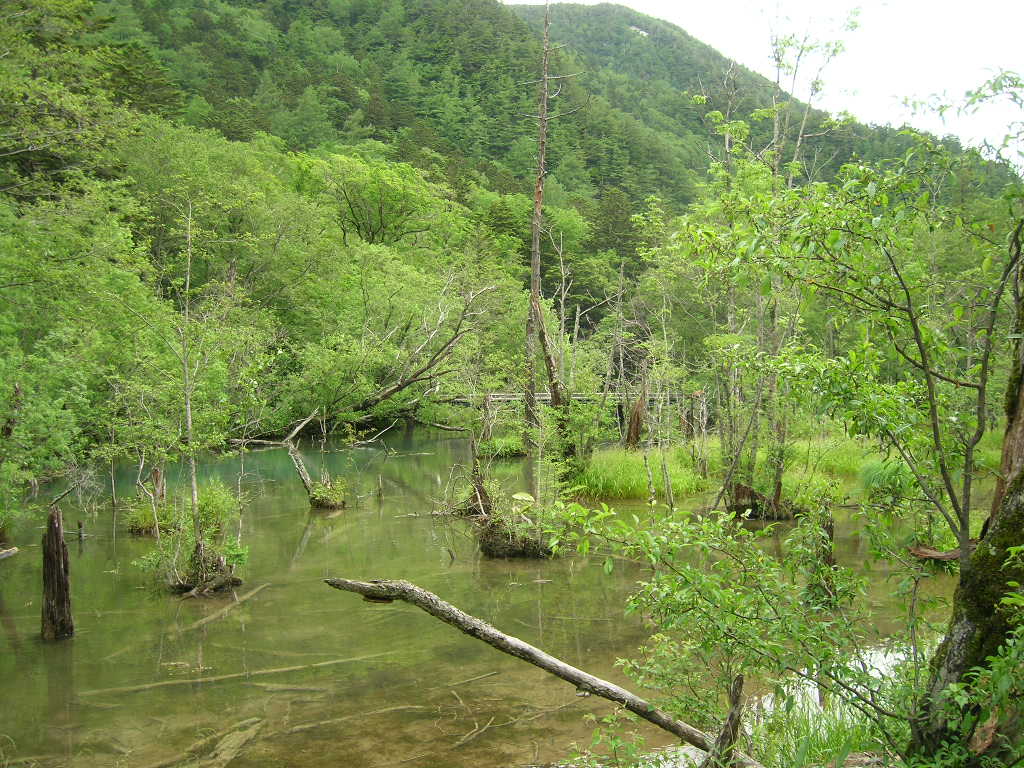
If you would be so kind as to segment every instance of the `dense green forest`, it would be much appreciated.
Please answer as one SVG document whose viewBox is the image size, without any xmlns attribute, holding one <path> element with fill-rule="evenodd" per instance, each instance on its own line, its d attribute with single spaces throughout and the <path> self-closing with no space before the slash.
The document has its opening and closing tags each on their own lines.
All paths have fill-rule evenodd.
<svg viewBox="0 0 1024 768">
<path fill-rule="evenodd" d="M 834 49 L 776 40 L 776 82 L 742 68 L 675 27 L 618 6 L 553 5 L 548 23 L 543 7 L 505 7 L 491 0 L 11 0 L 0 32 L 0 534 L 45 516 L 50 499 L 66 489 L 106 492 L 118 467 L 132 469 L 135 497 L 122 500 L 131 529 L 156 538 L 142 565 L 160 583 L 194 595 L 216 591 L 245 569 L 245 542 L 227 534 L 243 502 L 227 485 L 202 481 L 198 462 L 264 444 L 286 448 L 314 508 L 341 508 L 353 496 L 343 472 L 311 475 L 295 442 L 314 437 L 360 442 L 403 423 L 467 437 L 472 453 L 450 509 L 474 513 L 485 554 L 594 553 L 651 565 L 630 605 L 656 627 L 642 654 L 624 666 L 667 713 L 715 736 L 732 718 L 744 676 L 792 707 L 801 677 L 817 691 L 831 734 L 814 742 L 780 706 L 760 716 L 754 737 L 725 729 L 709 765 L 813 765 L 868 751 L 888 766 L 1008 766 L 1021 759 L 1024 438 L 1020 418 L 1023 312 L 1019 283 L 1024 191 L 1014 163 L 937 137 L 830 116 L 785 86 L 795 68 Z M 896 627 L 876 625 L 862 574 L 835 563 L 833 537 L 838 516 L 853 523 L 874 559 L 890 572 L 906 614 Z M 959 574 L 951 611 L 927 612 L 921 586 L 948 571 Z M 1024 97 L 1018 76 L 1004 73 L 978 89 L 972 100 Z M 511 487 L 494 470 L 497 461 L 528 454 L 528 488 Z M 616 499 L 647 499 L 644 515 L 617 515 L 604 505 Z M 880 677 L 864 653 L 885 646 L 899 658 Z M 632 743 L 612 717 L 597 745 Z M 785 521 L 785 542 L 769 553 L 770 521 Z M 168 494 L 165 477 L 176 466 L 185 480 Z M 611 750 L 623 766 L 642 750 Z"/>
</svg>

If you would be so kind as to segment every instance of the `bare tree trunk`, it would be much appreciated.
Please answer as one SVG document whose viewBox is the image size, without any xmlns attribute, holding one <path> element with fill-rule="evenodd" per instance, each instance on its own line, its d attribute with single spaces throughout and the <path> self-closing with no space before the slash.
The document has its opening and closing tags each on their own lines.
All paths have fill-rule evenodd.
<svg viewBox="0 0 1024 768">
<path fill-rule="evenodd" d="M 489 515 L 494 507 L 486 487 L 482 469 L 479 458 L 476 438 L 471 438 L 470 442 L 471 460 L 471 492 L 470 505 L 483 515 Z"/>
<path fill-rule="evenodd" d="M 185 440 L 187 447 L 187 461 L 189 470 L 191 511 L 195 541 L 194 562 L 196 583 L 204 583 L 207 579 L 207 568 L 204 535 L 199 507 L 197 472 L 193 423 L 192 398 L 195 386 L 192 368 L 191 347 L 191 279 L 192 253 L 192 209 L 190 201 L 186 223 L 186 265 L 183 308 L 183 323 L 180 334 L 181 338 L 181 359 L 183 375 L 183 393 L 185 417 Z"/>
<path fill-rule="evenodd" d="M 543 202 L 546 171 L 546 158 L 548 123 L 550 40 L 550 16 L 546 5 L 544 22 L 542 64 L 538 102 L 538 140 L 537 163 L 531 227 L 530 298 L 528 310 L 525 347 L 527 380 L 524 395 L 525 421 L 524 440 L 530 459 L 530 492 L 536 500 L 540 495 L 540 482 L 538 460 L 540 416 L 536 399 L 536 372 L 535 368 L 538 327 L 543 320 L 539 313 L 541 286 L 540 253 L 541 233 L 543 222 Z"/>
<path fill-rule="evenodd" d="M 667 506 L 672 510 L 676 509 L 674 497 L 674 491 L 672 485 L 672 481 L 664 446 L 661 446 L 660 452 L 662 476 L 665 489 L 665 498 Z"/>
<path fill-rule="evenodd" d="M 62 512 L 54 503 L 51 507 L 42 543 L 43 566 L 42 570 L 43 590 L 41 632 L 43 640 L 58 640 L 73 636 L 74 626 L 71 612 L 69 560 L 68 551 L 64 538 Z"/>
<path fill-rule="evenodd" d="M 648 503 L 652 508 L 656 505 L 657 500 L 656 489 L 654 484 L 653 475 L 650 466 L 647 451 L 645 450 L 643 454 L 643 461 L 645 469 L 648 489 Z"/>
<path fill-rule="evenodd" d="M 708 734 L 659 710 L 627 690 L 589 674 L 517 638 L 503 633 L 480 619 L 465 613 L 437 596 L 407 581 L 383 581 L 363 582 L 337 578 L 325 579 L 327 584 L 337 589 L 363 595 L 368 601 L 389 603 L 399 599 L 416 606 L 432 616 L 503 652 L 532 664 L 574 685 L 579 691 L 599 696 L 619 704 L 640 717 L 704 751 L 713 750 L 714 739 Z M 747 768 L 764 768 L 757 761 L 740 752 L 733 752 L 735 764 Z"/>
<path fill-rule="evenodd" d="M 115 469 L 115 463 L 112 456 L 109 463 L 109 478 L 111 494 L 111 503 L 112 511 L 116 512 L 117 500 Z M 113 448 L 116 436 L 113 427 L 111 430 L 111 447 Z"/>
<path fill-rule="evenodd" d="M 734 760 L 734 749 L 740 730 L 742 711 L 742 694 L 744 683 L 744 675 L 738 675 L 734 678 L 730 691 L 730 709 L 722 729 L 713 747 L 708 753 L 700 768 L 728 768 L 741 764 Z"/>
<path fill-rule="evenodd" d="M 702 478 L 707 478 L 709 472 L 707 451 L 708 435 L 708 406 L 707 397 L 705 391 L 699 391 L 692 396 L 697 399 L 696 417 L 697 421 L 697 429 L 694 452 L 695 464 Z"/>
<path fill-rule="evenodd" d="M 772 511 L 777 517 L 782 514 L 783 479 L 786 465 L 785 451 L 788 434 L 788 420 L 786 412 L 782 410 L 777 412 L 772 425 L 774 443 L 769 454 L 769 463 L 773 468 L 772 489 Z"/>
<path fill-rule="evenodd" d="M 167 497 L 166 482 L 166 474 L 158 465 L 152 471 L 152 476 L 154 487 L 154 492 L 159 502 L 161 503 L 165 502 Z"/>
<path fill-rule="evenodd" d="M 287 440 L 285 444 L 288 454 L 308 495 L 312 495 L 314 484 L 302 457 L 295 443 L 291 440 Z"/>
</svg>

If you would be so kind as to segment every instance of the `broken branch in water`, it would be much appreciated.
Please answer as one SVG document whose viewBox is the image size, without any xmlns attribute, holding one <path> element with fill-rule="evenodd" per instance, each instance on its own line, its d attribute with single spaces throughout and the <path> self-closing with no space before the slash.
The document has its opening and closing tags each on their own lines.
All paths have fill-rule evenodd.
<svg viewBox="0 0 1024 768">
<path fill-rule="evenodd" d="M 367 660 L 389 655 L 389 651 L 357 657 L 331 660 L 312 664 L 250 671 L 199 678 L 186 678 L 160 681 L 152 683 L 130 686 L 83 691 L 79 695 L 84 696 L 131 693 L 163 687 L 179 686 L 218 682 L 228 680 L 314 669 L 340 664 Z"/>
<path fill-rule="evenodd" d="M 505 653 L 528 662 L 576 686 L 578 690 L 596 695 L 619 704 L 640 717 L 706 752 L 712 751 L 715 743 L 714 737 L 663 712 L 629 691 L 587 673 L 517 638 L 503 633 L 484 621 L 460 610 L 432 593 L 404 580 L 363 582 L 331 577 L 324 582 L 339 590 L 352 592 L 374 601 L 403 600 L 467 634 L 480 640 Z M 735 763 L 745 768 L 764 768 L 759 762 L 737 750 L 732 756 Z"/>
<path fill-rule="evenodd" d="M 399 705 L 367 712 L 362 712 L 351 715 L 302 724 L 290 728 L 283 732 L 286 734 L 295 734 L 330 725 L 334 725 L 349 720 L 399 711 L 428 709 L 427 707 L 418 705 Z"/>
<path fill-rule="evenodd" d="M 732 756 L 739 733 L 743 706 L 742 694 L 745 677 L 741 674 L 735 676 L 730 689 L 730 707 L 727 717 L 713 749 L 709 751 L 700 768 L 730 768 L 733 764 Z"/>
<path fill-rule="evenodd" d="M 487 673 L 452 683 L 448 684 L 448 687 L 453 687 L 491 677 L 500 674 L 496 671 L 492 671 Z"/>
<path fill-rule="evenodd" d="M 490 721 L 481 728 L 478 726 L 461 738 L 453 747 L 453 749 L 464 745 L 474 740 L 489 730 L 514 725 L 531 722 L 545 716 L 565 709 L 574 705 L 576 701 L 571 701 L 564 704 L 548 709 L 542 710 L 534 714 L 511 718 L 505 722 L 494 724 L 496 718 L 492 717 Z"/>
<path fill-rule="evenodd" d="M 224 616 L 236 607 L 257 594 L 262 590 L 270 585 L 265 583 L 256 587 L 243 595 L 233 602 L 210 615 L 193 623 L 179 630 L 179 633 L 184 633 L 198 628 L 214 621 Z"/>
</svg>

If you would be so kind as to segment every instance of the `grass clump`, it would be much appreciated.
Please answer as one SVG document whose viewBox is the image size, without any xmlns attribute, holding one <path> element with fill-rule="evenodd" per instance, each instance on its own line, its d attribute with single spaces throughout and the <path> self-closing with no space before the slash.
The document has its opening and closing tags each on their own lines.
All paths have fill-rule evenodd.
<svg viewBox="0 0 1024 768">
<path fill-rule="evenodd" d="M 852 707 L 835 701 L 823 708 L 812 702 L 806 701 L 775 711 L 762 712 L 753 723 L 751 741 L 756 742 L 758 759 L 770 768 L 807 768 L 811 766 L 842 765 L 852 755 L 885 754 L 885 743 L 876 726 Z"/>
<path fill-rule="evenodd" d="M 543 559 L 551 557 L 554 553 L 547 539 L 546 524 L 551 510 L 540 505 L 527 493 L 508 494 L 499 484 L 489 482 L 486 492 L 489 509 L 476 517 L 476 532 L 481 552 L 486 558 L 510 558 Z"/>
<path fill-rule="evenodd" d="M 862 464 L 860 475 L 860 484 L 865 498 L 870 501 L 894 501 L 901 498 L 909 492 L 914 483 L 914 478 L 910 468 L 900 459 L 886 459 L 879 457 L 871 457 Z"/>
<path fill-rule="evenodd" d="M 166 534 L 173 530 L 172 521 L 175 515 L 173 508 L 165 503 L 158 504 L 155 511 L 153 503 L 148 497 L 136 496 L 129 499 L 125 504 L 123 518 L 129 533 L 139 536 L 152 536 L 157 534 L 157 525 L 159 520 L 159 533 Z"/>
<path fill-rule="evenodd" d="M 606 448 L 595 452 L 586 468 L 582 470 L 574 480 L 574 484 L 582 496 L 594 498 L 611 499 L 645 498 L 648 494 L 648 477 L 644 462 L 643 453 L 619 448 Z M 689 456 L 683 451 L 676 450 L 666 456 L 673 494 L 678 497 L 691 496 L 707 489 L 707 481 L 698 474 L 689 463 Z M 661 456 L 657 453 L 650 453 L 648 458 L 655 489 L 659 494 L 664 494 L 665 486 L 661 469 Z"/>
</svg>

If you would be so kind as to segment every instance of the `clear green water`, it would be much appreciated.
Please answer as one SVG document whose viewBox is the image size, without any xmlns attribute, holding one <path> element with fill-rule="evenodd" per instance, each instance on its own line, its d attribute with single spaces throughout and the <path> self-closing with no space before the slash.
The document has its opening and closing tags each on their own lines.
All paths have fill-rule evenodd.
<svg viewBox="0 0 1024 768">
<path fill-rule="evenodd" d="M 624 562 L 605 575 L 600 561 L 572 558 L 535 562 L 482 560 L 466 521 L 435 516 L 456 465 L 466 464 L 468 446 L 461 440 L 409 436 L 388 439 L 395 456 L 375 448 L 338 450 L 324 457 L 331 471 L 343 473 L 360 502 L 341 512 L 312 512 L 284 450 L 259 451 L 245 456 L 242 486 L 249 499 L 243 515 L 243 540 L 251 551 L 238 595 L 264 584 L 270 585 L 223 617 L 196 629 L 185 628 L 229 604 L 229 599 L 183 600 L 154 589 L 131 563 L 152 545 L 115 527 L 109 503 L 89 510 L 65 504 L 77 635 L 70 641 L 45 646 L 38 640 L 40 592 L 39 527 L 27 524 L 13 534 L 21 553 L 0 563 L 0 751 L 11 762 L 39 755 L 38 765 L 157 767 L 201 739 L 252 717 L 260 722 L 259 734 L 229 764 L 234 768 L 289 766 L 420 767 L 515 766 L 563 758 L 571 741 L 588 741 L 592 729 L 582 714 L 609 712 L 609 706 L 593 698 L 578 698 L 568 685 L 465 636 L 410 606 L 371 604 L 323 585 L 323 577 L 408 579 L 517 636 L 599 676 L 629 684 L 614 665 L 616 657 L 631 654 L 647 635 L 639 618 L 623 616 L 624 600 L 644 570 Z M 836 552 L 843 563 L 864 562 L 860 538 L 840 526 Z M 206 463 L 204 473 L 235 485 L 241 466 L 237 458 Z M 227 680 L 169 685 L 129 693 L 107 689 L 239 674 Z M 879 573 L 871 593 L 882 604 L 893 589 Z M 496 466 L 514 483 L 521 465 L 504 461 Z M 82 519 L 89 537 L 80 543 L 72 532 Z M 320 454 L 308 453 L 311 469 L 319 468 Z M 124 476 L 121 494 L 129 493 L 131 477 Z M 666 740 L 648 728 L 651 744 Z"/>
<path fill-rule="evenodd" d="M 153 589 L 131 562 L 152 545 L 115 528 L 109 503 L 91 513 L 64 504 L 77 635 L 70 641 L 45 646 L 38 640 L 40 595 L 39 528 L 25 525 L 13 534 L 21 553 L 0 563 L 0 681 L 0 748 L 7 759 L 46 755 L 45 766 L 150 766 L 177 755 L 201 738 L 249 718 L 262 719 L 261 731 L 231 766 L 509 766 L 559 758 L 571 741 L 590 737 L 582 713 L 607 711 L 598 700 L 577 698 L 572 687 L 467 637 L 410 606 L 371 604 L 323 585 L 323 577 L 409 579 L 515 635 L 592 672 L 625 683 L 613 660 L 641 643 L 645 631 L 638 621 L 623 617 L 624 598 L 640 571 L 627 565 L 606 576 L 600 564 L 570 557 L 548 562 L 482 561 L 467 522 L 434 516 L 454 466 L 468 457 L 464 440 L 390 439 L 395 456 L 376 449 L 356 449 L 327 454 L 332 471 L 344 472 L 355 492 L 368 495 L 357 506 L 337 513 L 311 512 L 285 452 L 272 449 L 246 455 L 243 487 L 250 499 L 243 516 L 243 539 L 251 551 L 238 595 L 266 582 L 267 587 L 222 618 L 189 632 L 182 629 L 228 604 L 228 599 L 183 600 Z M 200 684 L 165 686 L 143 691 L 102 693 L 103 689 L 302 666 L 342 659 L 344 663 Z M 235 484 L 240 464 L 235 458 L 208 464 L 204 472 Z M 81 545 L 72 532 L 81 518 L 89 535 Z M 319 465 L 319 454 L 309 453 L 311 468 Z M 336 722 L 301 730 L 324 719 Z M 383 499 L 373 496 L 382 479 Z M 518 464 L 503 465 L 514 476 Z"/>
</svg>

